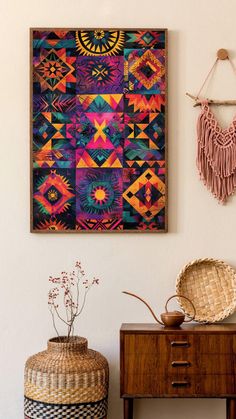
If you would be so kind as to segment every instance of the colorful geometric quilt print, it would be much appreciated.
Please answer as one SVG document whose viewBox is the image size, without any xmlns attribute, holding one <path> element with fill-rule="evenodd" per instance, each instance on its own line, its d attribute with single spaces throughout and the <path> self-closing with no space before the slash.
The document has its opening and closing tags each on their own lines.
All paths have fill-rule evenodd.
<svg viewBox="0 0 236 419">
<path fill-rule="evenodd" d="M 166 130 L 167 52 L 167 30 L 122 30 L 109 29 L 79 30 L 32 29 L 32 123 L 31 127 L 32 157 L 32 232 L 50 231 L 55 232 L 129 232 L 162 232 L 167 230 L 166 198 L 166 156 L 167 134 Z"/>
</svg>

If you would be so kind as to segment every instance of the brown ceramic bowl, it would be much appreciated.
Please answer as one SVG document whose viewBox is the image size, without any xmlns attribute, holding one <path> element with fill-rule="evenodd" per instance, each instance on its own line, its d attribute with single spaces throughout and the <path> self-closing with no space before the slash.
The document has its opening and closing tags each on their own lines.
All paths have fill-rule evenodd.
<svg viewBox="0 0 236 419">
<path fill-rule="evenodd" d="M 161 319 L 165 326 L 172 327 L 177 327 L 181 325 L 184 322 L 185 316 L 183 313 L 176 311 L 172 312 L 166 312 L 161 314 Z"/>
</svg>

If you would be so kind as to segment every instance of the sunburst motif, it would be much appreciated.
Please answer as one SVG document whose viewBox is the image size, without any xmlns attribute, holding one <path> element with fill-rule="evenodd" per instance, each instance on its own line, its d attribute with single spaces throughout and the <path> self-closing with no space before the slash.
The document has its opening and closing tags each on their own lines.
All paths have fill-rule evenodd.
<svg viewBox="0 0 236 419">
<path fill-rule="evenodd" d="M 67 230 L 68 228 L 68 226 L 63 222 L 59 220 L 58 222 L 55 217 L 51 217 L 51 219 L 49 220 L 44 220 L 44 222 L 42 221 L 36 226 L 38 230 L 43 230 L 60 231 Z"/>
<path fill-rule="evenodd" d="M 109 193 L 107 190 L 107 188 L 102 185 L 98 185 L 100 186 L 96 186 L 93 190 L 92 188 L 91 195 L 92 199 L 95 201 L 96 205 L 100 205 L 101 206 L 104 204 L 106 204 L 109 198 Z"/>
<path fill-rule="evenodd" d="M 55 189 L 50 189 L 48 192 L 48 198 L 51 202 L 56 201 L 57 201 L 58 197 L 58 191 Z"/>
<path fill-rule="evenodd" d="M 94 218 L 98 219 L 105 218 L 111 218 L 121 216 L 122 212 L 122 175 L 119 169 L 99 169 L 93 170 L 95 169 L 81 169 L 77 171 L 77 215 L 81 218 L 85 219 Z"/>
<path fill-rule="evenodd" d="M 124 45 L 125 34 L 124 31 L 105 31 L 101 29 L 99 29 L 92 31 L 77 31 L 75 36 L 77 49 L 81 55 L 92 56 L 119 55 Z"/>
<path fill-rule="evenodd" d="M 53 215 L 62 213 L 68 210 L 71 204 L 71 200 L 75 195 L 71 192 L 72 188 L 67 178 L 61 175 L 57 174 L 56 170 L 51 170 L 51 173 L 41 178 L 38 183 L 36 192 L 34 194 L 34 198 L 38 205 L 41 213 Z"/>
</svg>

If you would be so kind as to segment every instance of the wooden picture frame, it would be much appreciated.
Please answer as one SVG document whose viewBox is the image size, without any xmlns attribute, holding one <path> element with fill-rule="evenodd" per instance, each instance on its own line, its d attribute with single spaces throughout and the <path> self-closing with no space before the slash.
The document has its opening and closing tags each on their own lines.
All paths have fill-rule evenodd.
<svg viewBox="0 0 236 419">
<path fill-rule="evenodd" d="M 80 28 L 30 28 L 30 131 L 31 145 L 30 160 L 31 182 L 30 202 L 31 208 L 31 232 L 44 233 L 74 233 L 123 232 L 151 233 L 167 232 L 167 208 L 168 188 L 167 181 L 168 97 L 168 33 L 167 29 L 134 28 L 128 29 L 104 28 L 100 29 Z"/>
</svg>

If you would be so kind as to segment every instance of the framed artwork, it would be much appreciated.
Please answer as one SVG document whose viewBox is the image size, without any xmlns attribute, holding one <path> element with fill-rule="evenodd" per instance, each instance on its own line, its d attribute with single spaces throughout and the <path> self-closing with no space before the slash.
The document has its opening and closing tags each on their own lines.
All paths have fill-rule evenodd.
<svg viewBox="0 0 236 419">
<path fill-rule="evenodd" d="M 31 34 L 31 232 L 167 232 L 167 29 L 76 29 L 32 28 Z"/>
</svg>

